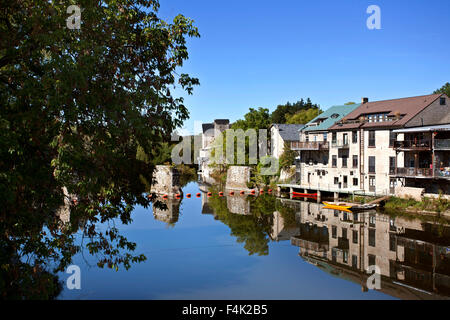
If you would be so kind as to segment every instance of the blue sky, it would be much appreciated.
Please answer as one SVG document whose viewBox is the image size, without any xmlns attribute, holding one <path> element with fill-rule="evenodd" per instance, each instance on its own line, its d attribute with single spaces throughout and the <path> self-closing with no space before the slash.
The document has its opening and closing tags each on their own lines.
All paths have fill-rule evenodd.
<svg viewBox="0 0 450 320">
<path fill-rule="evenodd" d="M 450 23 L 450 0 L 371 0 L 280 0 L 276 1 L 254 0 L 161 0 L 160 15 L 167 20 L 179 13 L 194 19 L 202 38 L 189 40 L 188 45 L 190 57 L 181 71 L 200 78 L 201 86 L 195 89 L 193 96 L 186 96 L 185 101 L 190 111 L 190 118 L 185 125 L 186 130 L 193 131 L 194 121 L 210 122 L 216 118 L 228 118 L 233 121 L 243 117 L 250 107 L 264 107 L 273 112 L 276 105 L 309 97 L 323 109 L 350 101 L 359 102 L 362 96 L 369 97 L 370 101 L 428 94 L 450 81 L 450 43 L 449 39 Z M 369 5 L 378 5 L 381 10 L 381 30 L 369 30 L 365 23 L 370 16 L 366 11 Z"/>
</svg>

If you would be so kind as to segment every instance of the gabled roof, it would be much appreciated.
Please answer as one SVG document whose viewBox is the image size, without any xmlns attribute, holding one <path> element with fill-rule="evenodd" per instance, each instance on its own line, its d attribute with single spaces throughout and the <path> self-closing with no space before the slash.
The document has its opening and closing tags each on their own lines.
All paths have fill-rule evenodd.
<svg viewBox="0 0 450 320">
<path fill-rule="evenodd" d="M 417 114 L 432 103 L 443 94 L 431 94 L 433 95 L 428 95 L 404 98 L 369 102 L 362 104 L 356 109 L 344 117 L 350 121 L 357 121 L 362 116 L 370 114 L 375 114 L 384 113 L 390 116 L 400 115 L 402 117 L 393 121 L 375 122 L 367 122 L 358 124 L 352 123 L 345 123 L 334 126 L 330 128 L 331 130 L 335 129 L 339 130 L 346 129 L 351 129 L 357 127 L 367 128 L 374 127 L 402 127 Z"/>
<path fill-rule="evenodd" d="M 300 130 L 305 126 L 302 124 L 272 124 L 271 127 L 276 127 L 278 130 L 280 135 L 284 141 L 299 141 L 299 130 Z"/>
<path fill-rule="evenodd" d="M 335 124 L 338 120 L 339 121 L 348 114 L 350 113 L 360 106 L 360 104 L 353 104 L 351 105 L 347 105 L 333 106 L 329 108 L 321 114 L 316 117 L 306 124 L 304 129 L 302 130 L 303 132 L 318 131 L 325 131 Z M 320 118 L 324 120 L 318 125 L 314 125 Z"/>
</svg>

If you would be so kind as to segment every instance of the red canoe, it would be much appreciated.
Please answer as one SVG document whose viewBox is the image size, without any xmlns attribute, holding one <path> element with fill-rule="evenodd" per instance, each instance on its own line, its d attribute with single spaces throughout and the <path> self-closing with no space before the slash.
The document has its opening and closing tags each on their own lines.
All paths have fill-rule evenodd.
<svg viewBox="0 0 450 320">
<path fill-rule="evenodd" d="M 317 197 L 317 193 L 310 194 L 306 193 L 304 193 L 292 192 L 293 196 L 302 197 Z"/>
</svg>

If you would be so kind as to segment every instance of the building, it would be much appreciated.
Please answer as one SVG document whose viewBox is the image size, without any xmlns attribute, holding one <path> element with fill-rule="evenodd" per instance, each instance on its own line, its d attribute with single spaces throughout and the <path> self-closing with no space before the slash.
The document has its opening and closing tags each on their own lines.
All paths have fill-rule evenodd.
<svg viewBox="0 0 450 320">
<path fill-rule="evenodd" d="M 362 99 L 362 103 L 340 118 L 338 113 L 328 112 L 328 117 L 325 121 L 322 114 L 302 130 L 297 148 L 301 153 L 300 185 L 288 187 L 325 192 L 333 192 L 335 197 L 340 194 L 360 194 L 376 196 L 397 194 L 398 187 L 415 188 L 420 187 L 427 195 L 434 196 L 439 192 L 450 195 L 449 181 L 450 177 L 450 106 L 449 97 L 444 94 L 433 94 L 424 96 L 369 102 L 367 97 Z M 335 122 L 326 128 L 326 121 Z"/>
<path fill-rule="evenodd" d="M 448 97 L 444 94 L 435 94 L 430 95 L 371 102 L 364 98 L 361 105 L 329 129 L 332 136 L 330 148 L 330 175 L 327 181 L 334 186 L 349 192 L 361 192 L 371 195 L 379 195 L 394 194 L 397 185 L 405 186 L 405 174 L 408 170 L 398 170 L 397 168 L 413 167 L 430 169 L 431 157 L 417 152 L 414 164 L 410 162 L 410 149 L 400 148 L 401 144 L 397 142 L 405 140 L 407 145 L 411 145 L 410 137 L 396 130 L 410 128 L 420 128 L 426 126 L 446 124 L 450 123 L 450 114 Z M 420 150 L 419 146 L 414 152 Z"/>
<path fill-rule="evenodd" d="M 198 164 L 199 168 L 199 172 L 204 178 L 208 179 L 211 172 L 211 168 L 209 167 L 212 147 L 212 145 L 216 137 L 223 133 L 226 130 L 230 128 L 229 119 L 217 119 L 212 123 L 208 123 L 202 124 L 202 146 L 199 152 Z"/>
<path fill-rule="evenodd" d="M 308 186 L 313 186 L 317 188 L 330 188 L 328 180 L 323 178 L 331 171 L 329 166 L 330 150 L 330 143 L 329 128 L 348 114 L 361 105 L 355 104 L 353 105 L 333 106 L 306 124 L 304 128 L 300 131 L 299 138 L 300 142 L 296 143 L 293 149 L 299 152 L 300 156 L 300 168 L 301 185 Z"/>
<path fill-rule="evenodd" d="M 299 141 L 299 131 L 305 126 L 302 124 L 272 124 L 269 129 L 270 133 L 270 153 L 272 157 L 279 158 L 283 154 L 284 150 L 285 143 L 289 144 L 291 150 Z"/>
</svg>

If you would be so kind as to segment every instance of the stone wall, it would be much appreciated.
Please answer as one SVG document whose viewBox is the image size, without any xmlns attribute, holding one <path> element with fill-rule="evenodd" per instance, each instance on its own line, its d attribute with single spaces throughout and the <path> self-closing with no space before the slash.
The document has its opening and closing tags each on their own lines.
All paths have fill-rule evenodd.
<svg viewBox="0 0 450 320">
<path fill-rule="evenodd" d="M 248 190 L 247 184 L 250 180 L 251 172 L 251 168 L 246 166 L 230 166 L 228 169 L 227 174 L 226 189 L 239 190 Z"/>
<path fill-rule="evenodd" d="M 162 195 L 174 196 L 176 194 L 181 193 L 181 188 L 179 184 L 179 172 L 174 168 L 168 165 L 157 165 L 154 171 L 153 176 L 153 182 L 151 190 L 154 193 Z"/>
<path fill-rule="evenodd" d="M 417 201 L 421 201 L 424 193 L 424 188 L 404 187 L 396 187 L 395 190 L 395 196 L 399 197 L 400 198 L 412 198 Z"/>
</svg>

